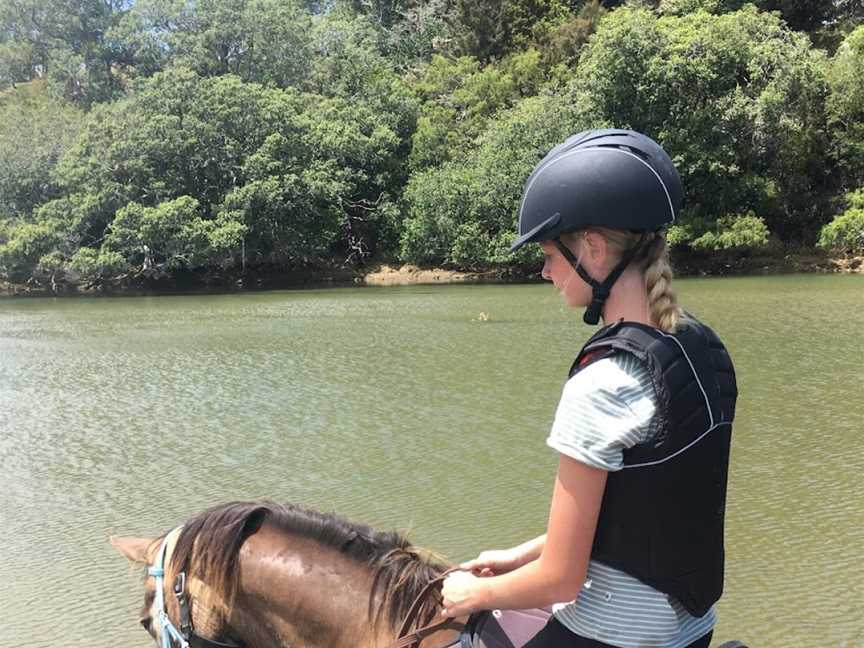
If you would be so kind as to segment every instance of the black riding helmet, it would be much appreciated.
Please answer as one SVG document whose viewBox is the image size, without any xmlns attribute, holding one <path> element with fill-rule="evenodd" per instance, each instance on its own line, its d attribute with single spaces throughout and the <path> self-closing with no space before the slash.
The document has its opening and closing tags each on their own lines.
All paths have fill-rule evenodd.
<svg viewBox="0 0 864 648">
<path fill-rule="evenodd" d="M 526 183 L 520 208 L 517 239 L 510 249 L 515 250 L 529 242 L 553 241 L 581 278 L 593 287 L 593 299 L 584 316 L 585 323 L 596 324 L 612 285 L 641 248 L 641 242 L 627 253 L 618 265 L 603 282 L 595 281 L 579 264 L 570 250 L 559 238 L 562 234 L 594 226 L 599 226 L 645 233 L 660 230 L 675 220 L 680 208 L 683 192 L 680 178 L 670 158 L 660 146 L 647 136 L 633 131 L 616 129 L 597 129 L 578 133 L 552 149 L 534 169 Z"/>
</svg>

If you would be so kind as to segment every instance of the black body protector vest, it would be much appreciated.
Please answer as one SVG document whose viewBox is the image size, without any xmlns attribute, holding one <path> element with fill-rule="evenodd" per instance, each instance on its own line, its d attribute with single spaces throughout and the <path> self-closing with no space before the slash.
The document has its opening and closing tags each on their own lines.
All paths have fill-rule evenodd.
<svg viewBox="0 0 864 648">
<path fill-rule="evenodd" d="M 598 331 L 583 347 L 571 369 L 570 376 L 603 357 L 622 351 L 633 354 L 647 365 L 656 394 L 658 407 L 652 424 L 658 425 L 650 441 L 625 450 L 623 470 L 609 473 L 592 550 L 592 558 L 629 574 L 658 590 L 675 597 L 692 614 L 701 618 L 722 593 L 724 565 L 724 515 L 731 430 L 737 394 L 735 375 L 731 359 L 715 332 L 687 315 L 674 335 L 634 322 L 619 322 Z"/>
</svg>

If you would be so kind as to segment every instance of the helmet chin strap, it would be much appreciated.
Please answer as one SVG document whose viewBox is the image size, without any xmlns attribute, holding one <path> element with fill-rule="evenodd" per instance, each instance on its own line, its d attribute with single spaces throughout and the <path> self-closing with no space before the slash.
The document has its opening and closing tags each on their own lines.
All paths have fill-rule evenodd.
<svg viewBox="0 0 864 648">
<path fill-rule="evenodd" d="M 560 252 L 571 265 L 580 278 L 592 287 L 592 301 L 584 313 L 583 320 L 586 324 L 595 325 L 599 322 L 603 307 L 611 292 L 611 288 L 642 247 L 646 237 L 644 232 L 635 246 L 624 253 L 621 260 L 604 280 L 600 282 L 591 277 L 567 245 L 558 238 L 554 238 L 553 242 Z"/>
</svg>

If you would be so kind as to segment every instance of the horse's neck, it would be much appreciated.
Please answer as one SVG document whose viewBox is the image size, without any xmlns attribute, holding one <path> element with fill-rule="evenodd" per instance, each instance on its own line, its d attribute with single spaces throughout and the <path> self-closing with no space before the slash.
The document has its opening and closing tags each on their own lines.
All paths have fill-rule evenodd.
<svg viewBox="0 0 864 648">
<path fill-rule="evenodd" d="M 386 626 L 376 633 L 368 621 L 368 603 L 373 578 L 366 566 L 331 549 L 322 547 L 314 540 L 284 534 L 265 525 L 245 542 L 240 554 L 241 575 L 230 623 L 246 644 L 262 648 L 349 648 L 371 648 L 387 645 L 392 636 Z"/>
</svg>

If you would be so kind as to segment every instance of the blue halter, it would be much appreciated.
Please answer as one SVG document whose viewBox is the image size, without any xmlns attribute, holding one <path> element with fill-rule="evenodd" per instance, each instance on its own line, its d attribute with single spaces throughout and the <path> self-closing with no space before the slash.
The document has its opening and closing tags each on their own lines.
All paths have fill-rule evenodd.
<svg viewBox="0 0 864 648">
<path fill-rule="evenodd" d="M 175 626 L 170 619 L 165 606 L 164 593 L 165 560 L 170 533 L 165 536 L 158 552 L 156 561 L 148 569 L 148 574 L 156 579 L 155 602 L 157 618 L 160 627 L 160 642 L 161 648 L 171 648 L 171 642 L 172 638 L 176 641 L 180 648 L 190 648 L 189 642 Z M 185 586 L 185 573 L 180 575 Z"/>
<path fill-rule="evenodd" d="M 225 643 L 206 638 L 196 634 L 193 630 L 188 597 L 186 591 L 186 573 L 182 572 L 178 574 L 173 590 L 177 598 L 180 609 L 180 630 L 173 624 L 166 610 L 164 594 L 165 562 L 169 538 L 174 531 L 170 531 L 163 540 L 154 563 L 148 567 L 148 574 L 156 579 L 155 599 L 156 615 L 160 630 L 159 634 L 160 648 L 172 648 L 172 639 L 179 648 L 242 648 L 244 644 Z"/>
</svg>

